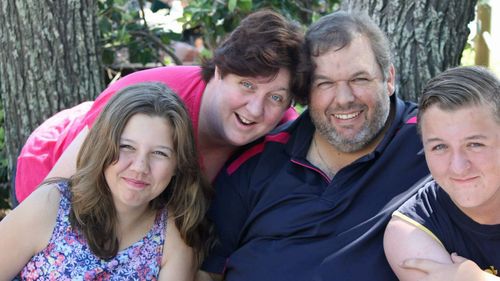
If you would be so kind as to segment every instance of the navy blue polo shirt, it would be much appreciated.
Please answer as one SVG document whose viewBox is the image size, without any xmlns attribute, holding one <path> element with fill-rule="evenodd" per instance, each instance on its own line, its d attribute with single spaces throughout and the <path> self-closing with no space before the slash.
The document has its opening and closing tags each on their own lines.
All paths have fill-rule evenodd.
<svg viewBox="0 0 500 281">
<path fill-rule="evenodd" d="M 415 183 L 429 173 L 425 162 L 420 138 L 417 134 L 415 121 L 416 109 L 414 104 L 404 102 L 393 95 L 391 102 L 394 113 L 393 122 L 375 151 L 362 157 L 339 171 L 331 181 L 316 167 L 305 158 L 315 130 L 307 110 L 295 121 L 284 126 L 272 133 L 228 164 L 218 176 L 215 183 L 216 194 L 209 214 L 215 224 L 218 242 L 202 267 L 205 271 L 225 274 L 226 280 L 242 281 L 339 280 L 397 280 L 385 258 L 382 242 L 384 229 L 393 211 L 416 191 Z"/>
</svg>

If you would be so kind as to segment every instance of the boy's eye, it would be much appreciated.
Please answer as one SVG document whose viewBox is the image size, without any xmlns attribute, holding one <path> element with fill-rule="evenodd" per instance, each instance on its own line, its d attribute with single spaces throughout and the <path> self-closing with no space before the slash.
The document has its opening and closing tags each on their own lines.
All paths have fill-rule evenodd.
<svg viewBox="0 0 500 281">
<path fill-rule="evenodd" d="M 476 143 L 476 142 L 474 143 L 470 143 L 469 142 L 468 147 L 475 148 L 483 147 L 485 145 L 481 143 Z"/>
<path fill-rule="evenodd" d="M 439 145 L 436 145 L 432 147 L 432 151 L 440 151 L 446 149 L 446 145 L 442 144 L 437 144 Z"/>
</svg>

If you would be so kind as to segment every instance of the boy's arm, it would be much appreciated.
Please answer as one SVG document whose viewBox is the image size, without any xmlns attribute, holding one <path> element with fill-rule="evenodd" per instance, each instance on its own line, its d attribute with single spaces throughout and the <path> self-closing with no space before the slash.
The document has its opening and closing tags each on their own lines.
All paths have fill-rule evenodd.
<svg viewBox="0 0 500 281">
<path fill-rule="evenodd" d="M 453 253 L 451 256 L 453 264 L 445 264 L 426 259 L 411 259 L 404 261 L 402 267 L 409 269 L 419 270 L 428 274 L 427 276 L 420 280 L 425 281 L 439 281 L 443 280 L 460 281 L 468 281 L 472 280 L 477 281 L 499 281 L 500 277 L 494 275 L 486 272 L 479 268 L 477 264 L 472 261 L 468 260 Z"/>
<path fill-rule="evenodd" d="M 405 261 L 412 258 L 427 259 L 443 264 L 453 264 L 450 255 L 439 241 L 433 235 L 428 229 L 411 220 L 407 221 L 393 215 L 385 231 L 384 238 L 384 248 L 387 259 L 391 267 L 397 276 L 402 281 L 407 281 L 420 280 L 427 276 L 426 272 L 419 268 L 407 267 L 402 266 Z"/>
</svg>

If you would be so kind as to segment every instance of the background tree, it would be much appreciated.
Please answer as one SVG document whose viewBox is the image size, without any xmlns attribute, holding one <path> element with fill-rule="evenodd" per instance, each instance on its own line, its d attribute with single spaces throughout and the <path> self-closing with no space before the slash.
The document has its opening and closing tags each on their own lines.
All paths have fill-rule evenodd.
<svg viewBox="0 0 500 281">
<path fill-rule="evenodd" d="M 110 70 L 119 71 L 124 67 L 131 67 L 131 64 L 138 64 L 144 66 L 148 64 L 158 65 L 177 64 L 182 64 L 182 61 L 175 55 L 174 51 L 170 46 L 171 40 L 181 40 L 182 34 L 176 33 L 157 26 L 149 26 L 145 15 L 146 1 L 142 0 L 97 0 L 98 8 L 98 22 L 100 33 L 100 40 L 99 44 L 102 51 L 102 61 L 105 69 Z M 117 58 L 126 54 L 126 58 Z M 123 64 L 124 60 L 128 64 Z M 137 69 L 131 69 L 132 72 Z"/>
<path fill-rule="evenodd" d="M 158 65 L 171 63 L 181 64 L 169 45 L 172 40 L 181 40 L 182 35 L 148 25 L 144 12 L 147 2 L 159 2 L 150 0 L 62 0 L 54 1 L 4 0 L 0 3 L 0 82 L 1 103 L 5 111 L 5 143 L 3 137 L 4 131 L 0 130 L 0 183 L 4 183 L 7 172 L 6 163 L 12 166 L 20 148 L 33 129 L 54 113 L 86 100 L 92 100 L 105 87 L 103 68 L 121 71 L 116 64 L 117 55 L 127 50 L 128 60 L 133 63 Z M 431 77 L 448 67 L 458 65 L 468 34 L 467 23 L 473 19 L 476 0 L 451 0 L 447 1 L 425 0 L 343 0 L 342 9 L 366 10 L 390 36 L 394 54 L 401 97 L 408 100 L 416 100 L 424 83 Z M 192 0 L 184 10 L 183 22 L 185 30 L 197 30 L 203 37 L 207 49 L 206 56 L 248 13 L 263 8 L 270 8 L 291 19 L 298 21 L 306 27 L 321 16 L 339 8 L 339 0 Z M 0 127 L 2 124 L 2 108 L 0 108 Z"/>
<path fill-rule="evenodd" d="M 306 27 L 321 16 L 329 13 L 338 8 L 339 0 L 290 0 L 286 1 L 278 0 L 230 0 L 224 1 L 202 0 L 190 1 L 188 6 L 185 8 L 183 21 L 185 28 L 193 28 L 200 27 L 204 41 L 209 50 L 213 50 L 224 37 L 235 28 L 244 17 L 253 11 L 266 8 L 274 10 L 288 18 L 296 21 Z"/>
<path fill-rule="evenodd" d="M 416 101 L 428 79 L 447 68 L 459 65 L 462 52 L 465 46 L 469 34 L 468 23 L 474 19 L 474 11 L 477 0 L 451 0 L 447 1 L 425 0 L 343 0 L 341 8 L 345 10 L 362 10 L 367 12 L 389 36 L 394 53 L 394 61 L 396 69 L 397 83 L 399 87 L 399 94 L 403 99 Z"/>
<path fill-rule="evenodd" d="M 6 156 L 10 167 L 14 165 L 16 157 L 22 145 L 32 131 L 44 120 L 56 112 L 87 100 L 92 100 L 103 88 L 102 69 L 98 49 L 97 6 L 94 0 L 68 0 L 46 1 L 18 0 L 2 0 L 0 6 L 0 86 L 2 103 L 5 113 L 4 123 Z"/>
</svg>

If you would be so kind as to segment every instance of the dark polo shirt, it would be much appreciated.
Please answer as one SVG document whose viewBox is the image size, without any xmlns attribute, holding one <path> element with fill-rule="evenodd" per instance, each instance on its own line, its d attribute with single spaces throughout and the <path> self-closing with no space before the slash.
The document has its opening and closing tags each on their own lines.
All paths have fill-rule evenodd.
<svg viewBox="0 0 500 281">
<path fill-rule="evenodd" d="M 209 214 L 215 224 L 219 242 L 206 260 L 202 268 L 209 272 L 224 273 L 226 280 L 234 281 L 347 280 L 397 280 L 385 259 L 382 242 L 384 229 L 392 213 L 416 191 L 415 184 L 429 173 L 424 158 L 421 141 L 416 130 L 416 106 L 405 102 L 392 96 L 390 101 L 395 109 L 393 122 L 375 151 L 362 157 L 340 170 L 331 181 L 316 167 L 305 158 L 315 129 L 307 111 L 294 122 L 286 124 L 228 163 L 216 180 L 216 194 Z"/>
</svg>

